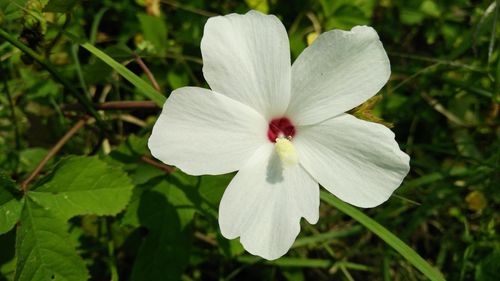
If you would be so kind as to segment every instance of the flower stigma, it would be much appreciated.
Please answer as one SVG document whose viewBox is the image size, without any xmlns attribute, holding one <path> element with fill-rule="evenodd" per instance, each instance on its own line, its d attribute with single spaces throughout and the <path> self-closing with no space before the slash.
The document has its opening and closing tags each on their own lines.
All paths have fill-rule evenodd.
<svg viewBox="0 0 500 281">
<path fill-rule="evenodd" d="M 279 137 L 275 139 L 275 150 L 280 159 L 284 165 L 292 165 L 297 164 L 298 160 L 297 154 L 293 145 L 290 139 L 283 137 Z"/>
</svg>

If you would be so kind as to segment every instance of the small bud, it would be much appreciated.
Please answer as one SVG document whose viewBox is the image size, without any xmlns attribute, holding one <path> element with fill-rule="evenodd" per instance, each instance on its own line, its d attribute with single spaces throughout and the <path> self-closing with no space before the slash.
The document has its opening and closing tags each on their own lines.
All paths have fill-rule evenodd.
<svg viewBox="0 0 500 281">
<path fill-rule="evenodd" d="M 373 109 L 381 100 L 382 96 L 378 95 L 369 99 L 362 104 L 355 108 L 349 111 L 348 113 L 353 115 L 358 118 L 364 120 L 371 122 L 378 123 L 384 125 L 389 128 L 390 128 L 394 127 L 392 123 L 387 122 L 380 117 L 374 114 Z"/>
<path fill-rule="evenodd" d="M 465 200 L 467 204 L 469 209 L 479 212 L 483 210 L 487 205 L 487 201 L 484 195 L 481 191 L 472 191 L 466 196 Z"/>
<path fill-rule="evenodd" d="M 314 31 L 314 32 L 309 33 L 306 38 L 307 42 L 308 47 L 309 46 L 316 40 L 319 35 L 319 32 Z"/>
</svg>

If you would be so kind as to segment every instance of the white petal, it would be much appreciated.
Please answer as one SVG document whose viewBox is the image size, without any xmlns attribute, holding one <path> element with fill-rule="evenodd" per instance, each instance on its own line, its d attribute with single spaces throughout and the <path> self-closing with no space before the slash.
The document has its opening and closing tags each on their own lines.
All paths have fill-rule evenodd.
<svg viewBox="0 0 500 281">
<path fill-rule="evenodd" d="M 237 170 L 243 166 L 254 153 L 258 147 L 267 142 L 267 123 L 260 114 L 251 108 L 225 96 L 206 89 L 191 87 L 185 87 L 174 91 L 163 106 L 163 110 L 154 127 L 148 145 L 153 156 L 167 164 L 177 166 L 183 171 L 191 175 L 212 174 L 223 174 Z"/>
<path fill-rule="evenodd" d="M 377 93 L 387 81 L 390 75 L 390 66 L 388 58 L 376 32 L 373 28 L 365 26 L 358 26 L 349 31 L 334 30 L 324 33 L 317 38 L 312 45 L 305 49 L 293 64 L 292 69 L 292 93 L 288 115 L 294 119 L 298 125 L 305 125 L 317 123 L 347 111 L 359 105 Z"/>
<path fill-rule="evenodd" d="M 373 207 L 385 202 L 400 184 L 409 171 L 409 156 L 400 150 L 392 132 L 382 125 L 358 119 L 348 114 L 343 114 L 319 124 L 298 128 L 298 132 L 294 140 L 300 163 L 322 186 L 342 200 L 359 207 Z"/>
<path fill-rule="evenodd" d="M 203 69 L 204 76 L 212 90 L 230 97 L 254 108 L 268 119 L 272 117 L 281 116 L 287 108 L 290 96 L 291 81 L 290 83 L 291 69 L 289 43 L 286 31 L 282 23 L 274 15 L 266 15 L 255 11 L 251 11 L 244 15 L 232 14 L 225 16 L 210 17 L 204 28 L 204 33 L 201 43 L 201 50 L 204 64 Z"/>
<path fill-rule="evenodd" d="M 304 217 L 311 223 L 316 223 L 319 215 L 319 185 L 303 169 L 300 165 L 282 167 L 281 162 L 275 152 L 272 144 L 266 144 L 260 148 L 244 167 L 235 176 L 226 190 L 221 201 L 219 209 L 219 222 L 222 234 L 230 240 L 240 236 L 240 240 L 246 250 L 251 253 L 270 260 L 281 257 L 289 250 L 300 230 L 300 217 Z"/>
</svg>

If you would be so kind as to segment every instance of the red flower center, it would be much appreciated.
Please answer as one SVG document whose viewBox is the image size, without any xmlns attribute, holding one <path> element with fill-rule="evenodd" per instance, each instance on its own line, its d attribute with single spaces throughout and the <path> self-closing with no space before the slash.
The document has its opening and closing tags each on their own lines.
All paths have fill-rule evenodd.
<svg viewBox="0 0 500 281">
<path fill-rule="evenodd" d="M 274 143 L 276 142 L 276 138 L 283 137 L 294 137 L 296 132 L 295 127 L 292 122 L 288 118 L 284 117 L 280 118 L 278 118 L 272 119 L 270 123 L 269 123 L 267 135 L 269 140 Z"/>
</svg>

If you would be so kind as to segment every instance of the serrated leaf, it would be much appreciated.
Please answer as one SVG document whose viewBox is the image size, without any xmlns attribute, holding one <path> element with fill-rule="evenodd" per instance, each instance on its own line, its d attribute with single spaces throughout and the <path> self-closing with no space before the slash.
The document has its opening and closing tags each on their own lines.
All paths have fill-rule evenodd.
<svg viewBox="0 0 500 281">
<path fill-rule="evenodd" d="M 66 220 L 74 216 L 87 214 L 104 215 L 115 215 L 124 209 L 128 202 L 131 196 L 133 187 L 130 180 L 120 167 L 113 167 L 96 157 L 70 157 L 60 162 L 57 166 L 49 179 L 32 191 L 28 192 L 29 197 L 45 207 L 55 214 Z"/>
<path fill-rule="evenodd" d="M 19 281 L 41 281 L 54 280 L 79 281 L 88 279 L 88 273 L 84 262 L 77 254 L 74 247 L 71 243 L 67 233 L 67 226 L 65 222 L 56 217 L 49 211 L 29 198 L 27 198 L 21 213 L 21 223 L 17 231 L 16 246 L 17 266 L 14 280 Z"/>
<path fill-rule="evenodd" d="M 0 234 L 6 233 L 13 228 L 16 223 L 19 219 L 21 211 L 22 205 L 22 197 L 14 182 L 6 175 L 0 172 Z"/>
<path fill-rule="evenodd" d="M 70 12 L 71 9 L 75 6 L 78 1 L 79 0 L 50 0 L 43 10 L 45 12 L 49 12 L 66 13 Z"/>
<path fill-rule="evenodd" d="M 149 232 L 142 244 L 136 259 L 132 273 L 132 280 L 179 280 L 182 273 L 189 260 L 190 239 L 188 234 L 189 230 L 188 224 L 192 219 L 195 211 L 191 202 L 179 187 L 159 178 L 153 189 L 144 191 L 138 200 L 131 203 L 124 218 L 131 222 L 135 221 L 139 224 L 148 228 Z M 155 184 L 150 181 L 149 184 Z"/>
</svg>

